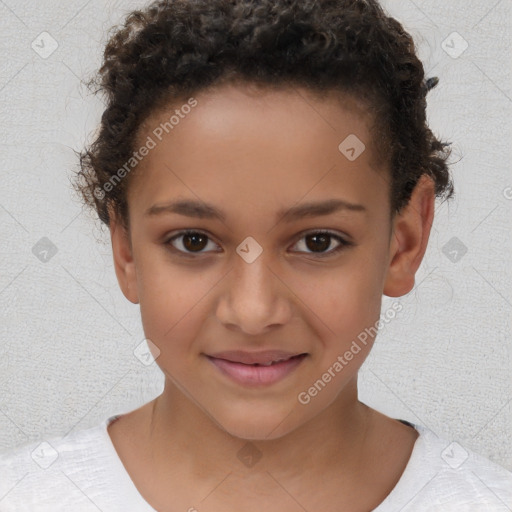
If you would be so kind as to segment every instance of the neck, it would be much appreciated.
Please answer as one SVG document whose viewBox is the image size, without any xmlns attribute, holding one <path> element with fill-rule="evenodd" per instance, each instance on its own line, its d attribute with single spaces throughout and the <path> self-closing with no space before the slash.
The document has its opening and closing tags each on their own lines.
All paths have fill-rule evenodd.
<svg viewBox="0 0 512 512">
<path fill-rule="evenodd" d="M 163 393 L 153 402 L 148 441 L 154 462 L 164 473 L 177 467 L 194 477 L 195 481 L 207 481 L 229 472 L 242 476 L 250 469 L 252 479 L 258 475 L 268 478 L 268 472 L 280 481 L 288 481 L 307 472 L 310 478 L 320 480 L 332 468 L 340 478 L 348 478 L 359 472 L 363 459 L 363 451 L 372 421 L 372 410 L 357 400 L 357 382 L 354 378 L 338 396 L 336 400 L 320 414 L 294 430 L 276 439 L 244 440 L 229 434 L 171 382 L 166 380 Z"/>
</svg>

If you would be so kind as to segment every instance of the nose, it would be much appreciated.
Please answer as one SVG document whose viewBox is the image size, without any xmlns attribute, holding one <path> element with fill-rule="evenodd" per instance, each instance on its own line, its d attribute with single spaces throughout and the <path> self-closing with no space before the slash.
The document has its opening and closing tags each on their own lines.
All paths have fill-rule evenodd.
<svg viewBox="0 0 512 512">
<path fill-rule="evenodd" d="M 237 254 L 234 258 L 233 267 L 226 277 L 216 311 L 217 317 L 224 326 L 232 330 L 237 330 L 250 335 L 263 335 L 273 328 L 286 324 L 292 316 L 291 291 L 281 277 L 271 267 L 264 250 L 255 260 L 250 263 Z"/>
</svg>

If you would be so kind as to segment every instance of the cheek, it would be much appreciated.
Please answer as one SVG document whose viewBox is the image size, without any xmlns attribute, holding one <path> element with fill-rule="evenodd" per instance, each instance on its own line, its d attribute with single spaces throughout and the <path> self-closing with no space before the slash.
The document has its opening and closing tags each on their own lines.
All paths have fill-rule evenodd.
<svg viewBox="0 0 512 512">
<path fill-rule="evenodd" d="M 318 336 L 323 343 L 323 351 L 321 365 L 324 369 L 332 366 L 339 356 L 347 355 L 346 359 L 349 365 L 342 370 L 344 374 L 354 374 L 363 363 L 371 348 L 377 332 L 375 328 L 380 316 L 382 297 L 382 269 L 376 266 L 372 259 L 362 255 L 351 265 L 332 273 L 329 278 L 323 279 L 316 292 L 309 295 L 308 303 L 317 316 Z"/>
<path fill-rule="evenodd" d="M 316 326 L 316 360 L 304 377 L 302 386 L 297 395 L 298 403 L 305 407 L 303 412 L 312 417 L 335 400 L 339 393 L 354 378 L 370 352 L 376 333 L 375 326 L 380 314 L 381 300 L 378 278 L 366 268 L 359 269 L 354 265 L 351 272 L 341 272 L 324 281 L 322 287 L 308 297 L 316 315 L 311 315 L 306 321 Z"/>
<path fill-rule="evenodd" d="M 308 307 L 334 332 L 333 334 L 344 334 L 359 327 L 364 328 L 369 322 L 373 323 L 379 316 L 382 297 L 382 271 L 373 264 L 369 265 L 364 261 L 364 257 L 359 255 L 346 264 L 314 277 L 308 276 L 302 276 L 296 282 L 297 293 Z"/>
<path fill-rule="evenodd" d="M 173 340 L 184 340 L 194 335 L 194 326 L 199 327 L 198 317 L 200 306 L 208 292 L 214 284 L 213 280 L 193 269 L 171 264 L 161 257 L 152 259 L 148 258 L 139 260 L 137 273 L 141 316 L 145 334 L 150 339 L 154 338 L 156 344 L 166 344 Z"/>
</svg>

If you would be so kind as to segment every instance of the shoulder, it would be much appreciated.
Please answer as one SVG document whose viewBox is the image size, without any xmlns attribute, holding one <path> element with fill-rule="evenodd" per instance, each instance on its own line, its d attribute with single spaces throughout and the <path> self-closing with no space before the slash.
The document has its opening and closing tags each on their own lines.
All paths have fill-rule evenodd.
<svg viewBox="0 0 512 512">
<path fill-rule="evenodd" d="M 488 512 L 510 511 L 510 504 L 512 504 L 512 473 L 506 469 L 466 448 L 454 441 L 449 442 L 425 427 L 414 425 L 419 435 L 407 466 L 398 484 L 388 497 L 374 512 L 385 512 L 403 508 L 404 512 L 411 511 L 420 512 L 427 511 L 452 512 L 484 510 Z"/>
<path fill-rule="evenodd" d="M 105 474 L 111 462 L 112 455 L 105 440 L 107 419 L 100 424 L 91 428 L 78 431 L 65 436 L 48 438 L 42 441 L 35 442 L 0 453 L 0 511 L 7 512 L 73 510 L 79 511 L 96 510 L 95 500 L 104 490 L 101 486 L 107 484 L 108 479 Z"/>
</svg>

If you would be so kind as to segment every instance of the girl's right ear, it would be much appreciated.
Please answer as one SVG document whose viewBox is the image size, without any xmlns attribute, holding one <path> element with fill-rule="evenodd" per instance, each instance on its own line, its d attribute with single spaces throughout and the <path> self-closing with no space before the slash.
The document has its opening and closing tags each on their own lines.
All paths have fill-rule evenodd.
<svg viewBox="0 0 512 512">
<path fill-rule="evenodd" d="M 115 270 L 118 282 L 125 297 L 131 302 L 135 304 L 139 303 L 136 271 L 130 239 L 125 227 L 118 219 L 113 209 L 109 206 L 109 226 L 111 238 Z"/>
</svg>

